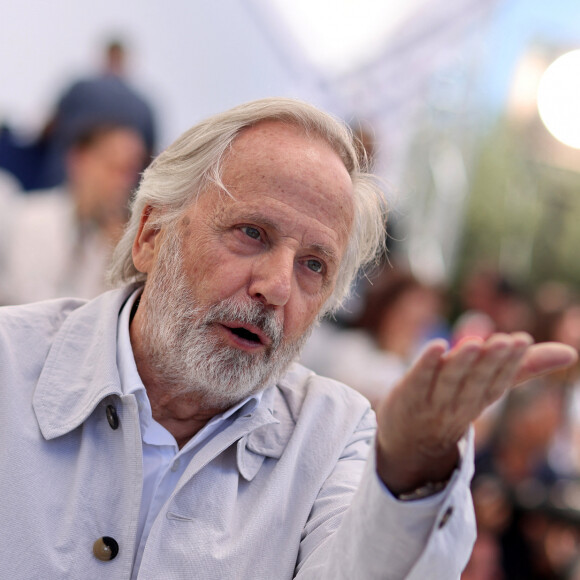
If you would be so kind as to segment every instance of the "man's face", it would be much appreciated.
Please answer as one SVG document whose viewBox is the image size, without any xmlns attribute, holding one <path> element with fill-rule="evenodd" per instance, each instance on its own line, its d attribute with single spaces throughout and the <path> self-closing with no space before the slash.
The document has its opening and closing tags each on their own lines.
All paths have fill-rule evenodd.
<svg viewBox="0 0 580 580">
<path fill-rule="evenodd" d="M 275 122 L 264 122 L 243 132 L 235 141 L 223 167 L 223 183 L 232 197 L 211 185 L 183 214 L 174 231 L 180 241 L 182 280 L 189 294 L 184 299 L 197 309 L 187 315 L 198 322 L 210 309 L 222 306 L 226 313 L 202 326 L 205 340 L 212 343 L 217 351 L 234 353 L 239 358 L 263 366 L 274 358 L 275 350 L 286 350 L 286 357 L 293 357 L 323 306 L 332 293 L 351 229 L 353 217 L 352 182 L 338 155 L 321 139 L 307 137 L 298 129 Z M 133 249 L 136 267 L 149 274 L 140 308 L 154 302 L 153 287 L 157 293 L 164 285 L 152 283 L 163 276 L 164 244 L 170 232 L 148 230 L 146 219 Z M 245 317 L 231 309 L 231 304 L 254 313 Z M 260 387 L 271 374 L 260 378 L 252 390 Z M 263 316 L 270 322 L 259 322 Z"/>
<path fill-rule="evenodd" d="M 143 140 L 134 130 L 127 128 L 116 128 L 98 137 L 94 143 L 81 150 L 70 153 L 68 167 L 68 178 L 73 194 L 92 217 L 124 215 L 131 192 L 137 183 L 140 172 L 143 168 L 146 155 Z"/>
</svg>

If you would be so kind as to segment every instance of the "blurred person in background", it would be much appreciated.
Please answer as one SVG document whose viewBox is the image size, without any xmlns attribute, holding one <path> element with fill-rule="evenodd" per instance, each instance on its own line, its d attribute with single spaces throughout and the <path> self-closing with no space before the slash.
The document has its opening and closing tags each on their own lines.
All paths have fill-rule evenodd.
<svg viewBox="0 0 580 580">
<path fill-rule="evenodd" d="M 111 125 L 97 125 L 79 135 L 67 155 L 67 179 L 63 186 L 12 197 L 11 209 L 0 247 L 0 303 L 11 304 L 74 295 L 90 298 L 105 290 L 104 275 L 112 249 L 120 236 L 127 218 L 130 197 L 146 161 L 146 147 L 140 135 L 130 127 Z"/>
<path fill-rule="evenodd" d="M 526 384 L 523 388 L 510 392 L 507 396 L 490 441 L 483 449 L 479 450 L 476 456 L 476 473 L 497 474 L 508 486 L 513 487 L 528 479 L 536 479 L 547 484 L 556 481 L 560 475 L 548 462 L 548 451 L 553 438 L 564 418 L 564 394 L 561 389 L 547 388 L 546 379 L 539 379 Z"/>
<path fill-rule="evenodd" d="M 141 136 L 148 159 L 156 153 L 156 124 L 154 111 L 148 100 L 132 86 L 128 78 L 127 51 L 123 41 L 115 39 L 107 43 L 103 52 L 101 69 L 97 74 L 77 80 L 61 94 L 49 119 L 37 138 L 31 141 L 20 139 L 17 130 L 7 125 L 0 126 L 0 166 L 15 175 L 25 191 L 34 191 L 61 185 L 67 178 L 67 153 L 80 137 L 93 127 L 105 124 L 126 126 L 131 128 Z"/>
<path fill-rule="evenodd" d="M 465 336 L 479 336 L 485 339 L 494 332 L 512 332 L 517 329 L 532 333 L 535 327 L 535 312 L 533 302 L 521 288 L 496 269 L 485 265 L 476 265 L 461 285 L 460 292 L 459 316 L 454 326 L 454 333 L 453 342 L 457 342 Z"/>
<path fill-rule="evenodd" d="M 12 198 L 14 194 L 15 194 L 21 191 L 21 186 L 17 179 L 9 172 L 0 168 L 0 202 L 4 208 L 4 201 Z"/>
<path fill-rule="evenodd" d="M 578 563 L 580 551 L 580 512 L 577 506 L 564 505 L 563 496 L 570 495 L 570 486 L 578 487 L 578 483 L 558 482 L 549 486 L 535 488 L 528 496 L 511 498 L 520 526 L 520 544 L 514 543 L 509 547 L 509 566 L 505 567 L 505 538 L 479 522 L 480 514 L 475 493 L 474 497 L 478 521 L 478 534 L 471 557 L 460 579 L 463 580 L 580 580 Z M 578 494 L 578 488 L 571 493 Z"/>
<path fill-rule="evenodd" d="M 21 187 L 19 182 L 15 179 L 11 173 L 0 168 L 0 248 L 7 247 L 10 242 L 7 236 L 11 219 L 12 221 L 13 206 L 21 192 Z M 0 277 L 3 271 L 2 257 L 2 253 L 0 250 Z M 0 288 L 3 282 L 0 279 Z"/>
<path fill-rule="evenodd" d="M 580 552 L 580 420 L 579 364 L 571 367 L 511 392 L 484 413 L 475 423 L 476 441 L 476 472 L 472 485 L 472 490 L 479 534 L 488 550 L 494 537 L 500 549 L 503 575 L 508 580 L 578 580 L 578 568 L 574 566 Z M 580 307 L 575 290 L 569 285 L 550 280 L 541 285 L 532 302 L 519 298 L 513 311 L 505 307 L 513 301 L 514 292 L 488 271 L 486 275 L 478 274 L 479 284 L 472 284 L 468 304 L 474 309 L 463 315 L 455 327 L 454 343 L 468 336 L 487 337 L 503 322 L 515 319 L 529 320 L 535 339 L 540 342 L 554 340 L 570 345 L 577 351 L 580 347 Z M 483 577 L 490 565 L 479 556 L 478 540 L 462 580 Z"/>
<path fill-rule="evenodd" d="M 472 491 L 478 527 L 496 537 L 501 547 L 502 568 L 508 580 L 555 580 L 562 560 L 567 557 L 567 552 L 557 550 L 550 541 L 561 528 L 556 528 L 546 512 L 545 499 L 566 475 L 558 472 L 549 461 L 549 451 L 556 434 L 561 427 L 565 415 L 563 390 L 554 387 L 548 379 L 544 378 L 529 382 L 506 396 L 490 438 L 483 447 L 476 451 L 475 474 L 472 484 Z"/>
<path fill-rule="evenodd" d="M 320 330 L 315 330 L 303 353 L 303 362 L 318 372 L 344 382 L 364 395 L 374 407 L 402 376 L 428 340 L 435 337 L 446 337 L 446 327 L 444 320 L 444 296 L 440 289 L 423 283 L 402 267 L 391 267 L 384 266 L 367 282 L 360 314 L 349 329 L 334 330 L 327 324 Z"/>
<path fill-rule="evenodd" d="M 535 292 L 534 301 L 537 314 L 535 327 L 532 334 L 538 342 L 557 340 L 572 347 L 578 351 L 580 347 L 580 300 L 574 285 L 556 280 L 549 280 L 542 283 Z M 564 371 L 558 372 L 549 377 L 549 388 L 560 391 L 564 399 L 564 413 L 562 422 L 550 445 L 548 457 L 550 463 L 557 472 L 571 478 L 580 478 L 580 365 L 576 364 Z"/>
<path fill-rule="evenodd" d="M 451 344 L 459 344 L 464 340 L 476 337 L 485 340 L 495 332 L 512 332 L 516 329 L 521 329 L 533 335 L 536 340 L 537 315 L 534 303 L 528 296 L 526 292 L 511 281 L 496 268 L 484 263 L 474 266 L 460 285 L 457 317 L 452 325 Z M 486 444 L 501 411 L 503 400 L 499 400 L 483 412 L 475 423 L 475 443 L 477 450 Z"/>
<path fill-rule="evenodd" d="M 500 549 L 497 540 L 493 534 L 483 530 L 478 530 L 478 535 L 473 549 L 471 558 L 461 576 L 461 580 L 509 580 L 502 572 L 500 560 Z"/>
<path fill-rule="evenodd" d="M 79 135 L 91 127 L 101 123 L 120 124 L 132 128 L 141 135 L 148 157 L 152 156 L 155 149 L 156 133 L 153 109 L 146 99 L 131 86 L 127 79 L 127 55 L 125 45 L 122 41 L 114 39 L 107 44 L 104 51 L 102 70 L 99 75 L 76 81 L 62 95 L 57 104 L 55 114 L 46 127 L 44 137 L 47 143 L 47 150 L 40 187 L 50 187 L 62 183 L 66 175 L 66 152 Z"/>
<path fill-rule="evenodd" d="M 565 371 L 554 374 L 549 380 L 552 389 L 560 389 L 564 393 L 566 410 L 563 423 L 555 437 L 550 450 L 550 463 L 571 477 L 580 477 L 580 365 L 576 364 Z M 558 340 L 576 349 L 580 349 L 580 303 L 571 289 L 568 293 L 568 299 L 556 311 L 552 312 L 549 320 L 545 323 L 544 334 L 537 333 L 544 340 Z"/>
</svg>

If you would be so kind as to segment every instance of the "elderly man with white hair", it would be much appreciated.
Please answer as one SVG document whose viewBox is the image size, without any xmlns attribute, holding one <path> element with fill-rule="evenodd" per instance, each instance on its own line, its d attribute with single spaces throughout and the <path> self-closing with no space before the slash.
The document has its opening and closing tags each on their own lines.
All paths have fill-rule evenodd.
<svg viewBox="0 0 580 580">
<path fill-rule="evenodd" d="M 304 103 L 286 99 L 267 99 L 240 106 L 194 126 L 158 157 L 145 172 L 133 204 L 131 220 L 115 254 L 110 278 L 118 287 L 91 301 L 65 299 L 0 309 L 0 432 L 3 466 L 0 476 L 0 575 L 5 578 L 225 579 L 458 579 L 476 536 L 469 489 L 472 466 L 471 421 L 506 389 L 525 378 L 572 364 L 576 353 L 561 344 L 532 345 L 527 334 L 495 335 L 487 341 L 469 340 L 451 350 L 441 341 L 432 342 L 374 415 L 363 397 L 342 384 L 318 376 L 294 362 L 307 336 L 322 314 L 338 308 L 359 268 L 373 259 L 383 240 L 384 208 L 380 191 L 360 163 L 349 132 L 340 122 Z"/>
</svg>

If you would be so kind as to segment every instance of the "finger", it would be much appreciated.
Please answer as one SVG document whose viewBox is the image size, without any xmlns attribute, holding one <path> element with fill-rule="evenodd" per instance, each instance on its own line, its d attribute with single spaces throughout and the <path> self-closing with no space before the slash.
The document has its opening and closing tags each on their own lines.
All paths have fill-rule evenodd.
<svg viewBox="0 0 580 580">
<path fill-rule="evenodd" d="M 487 370 L 487 376 L 483 379 L 479 385 L 475 384 L 467 386 L 473 389 L 473 394 L 477 397 L 474 411 L 475 415 L 479 415 L 485 408 L 493 402 L 501 397 L 507 389 L 511 388 L 515 383 L 515 378 L 523 358 L 533 342 L 532 337 L 526 333 L 515 333 L 510 336 L 510 348 L 505 351 L 505 355 L 502 359 L 498 359 L 494 369 L 491 364 Z"/>
<path fill-rule="evenodd" d="M 441 363 L 441 358 L 448 349 L 448 343 L 442 339 L 437 339 L 429 342 L 400 383 L 400 388 L 406 388 L 408 384 L 412 391 L 421 397 L 427 396 Z"/>
<path fill-rule="evenodd" d="M 489 338 L 485 343 L 481 344 L 478 356 L 470 359 L 466 354 L 451 352 L 448 357 L 448 366 L 441 373 L 441 380 L 437 385 L 438 389 L 434 403 L 456 410 L 463 408 L 470 415 L 477 416 L 485 405 L 481 402 L 495 397 L 507 387 L 497 376 L 508 377 L 515 374 L 524 351 L 533 342 L 530 336 L 524 333 L 519 333 L 512 335 L 498 333 Z"/>
<path fill-rule="evenodd" d="M 440 370 L 436 379 L 433 383 L 430 395 L 431 404 L 440 409 L 450 408 L 454 406 L 454 402 L 458 392 L 472 370 L 474 364 L 481 357 L 484 347 L 484 343 L 482 339 L 474 338 L 462 342 L 442 357 L 442 364 Z"/>
<path fill-rule="evenodd" d="M 578 353 L 574 348 L 560 343 L 550 342 L 536 344 L 530 347 L 521 362 L 520 367 L 514 379 L 515 384 L 559 370 L 567 368 L 576 363 L 578 359 Z"/>
</svg>

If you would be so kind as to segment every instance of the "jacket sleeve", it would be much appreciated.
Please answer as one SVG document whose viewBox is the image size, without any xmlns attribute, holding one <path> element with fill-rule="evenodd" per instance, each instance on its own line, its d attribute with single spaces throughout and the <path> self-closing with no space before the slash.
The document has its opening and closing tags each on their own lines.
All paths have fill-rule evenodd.
<svg viewBox="0 0 580 580">
<path fill-rule="evenodd" d="M 421 500 L 402 502 L 393 497 L 377 476 L 373 440 L 364 442 L 361 431 L 357 432 L 321 491 L 315 503 L 301 543 L 300 556 L 295 578 L 302 580 L 351 580 L 355 578 L 359 580 L 458 580 L 469 558 L 476 535 L 475 520 L 469 484 L 473 473 L 473 435 L 472 428 L 460 444 L 461 463 L 443 492 Z M 351 496 L 344 482 L 345 464 L 360 461 L 365 452 L 365 444 L 368 456 L 358 488 Z"/>
</svg>

